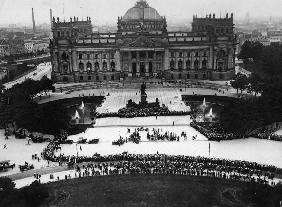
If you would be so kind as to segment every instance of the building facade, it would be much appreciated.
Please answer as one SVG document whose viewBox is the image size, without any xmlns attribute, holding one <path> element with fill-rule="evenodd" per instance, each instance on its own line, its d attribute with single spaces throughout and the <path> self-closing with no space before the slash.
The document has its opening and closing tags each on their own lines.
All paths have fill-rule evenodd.
<svg viewBox="0 0 282 207">
<path fill-rule="evenodd" d="M 134 7 L 130 8 L 123 17 L 118 17 L 117 30 L 115 33 L 92 33 L 91 17 L 87 17 L 85 21 L 79 21 L 77 17 L 70 18 L 69 22 L 62 22 L 58 19 L 53 18 L 52 26 L 53 38 L 50 42 L 50 51 L 52 59 L 52 78 L 56 81 L 72 82 L 87 81 L 117 81 L 142 77 L 147 78 L 151 78 L 156 77 L 168 80 L 183 79 L 196 79 L 227 80 L 232 78 L 234 74 L 236 39 L 234 34 L 233 15 L 222 18 L 216 18 L 215 15 L 208 15 L 204 18 L 193 17 L 192 31 L 188 32 L 175 32 L 167 31 L 167 22 L 165 17 L 161 16 L 155 9 L 150 7 L 146 1 L 141 0 L 136 3 Z"/>
</svg>

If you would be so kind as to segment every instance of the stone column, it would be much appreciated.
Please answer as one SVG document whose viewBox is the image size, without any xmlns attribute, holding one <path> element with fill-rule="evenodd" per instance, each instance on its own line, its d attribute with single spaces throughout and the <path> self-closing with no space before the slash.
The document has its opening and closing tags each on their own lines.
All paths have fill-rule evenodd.
<svg viewBox="0 0 282 207">
<path fill-rule="evenodd" d="M 111 71 L 110 64 L 110 52 L 106 53 L 107 57 L 106 56 L 107 60 L 106 58 L 107 66 L 107 71 Z"/>
<path fill-rule="evenodd" d="M 183 59 L 183 70 L 186 70 L 186 65 L 187 57 L 185 55 Z M 184 53 L 182 54 L 184 55 Z"/>
<path fill-rule="evenodd" d="M 233 68 L 233 62 L 232 64 L 233 60 L 233 49 L 229 48 L 228 49 L 228 69 Z"/>
<path fill-rule="evenodd" d="M 195 53 L 193 50 L 191 53 L 191 69 L 194 70 L 194 65 L 195 57 Z"/>
<path fill-rule="evenodd" d="M 198 58 L 199 64 L 199 69 L 202 69 L 202 63 L 203 59 L 202 56 L 199 56 L 199 60 Z"/>
<path fill-rule="evenodd" d="M 136 56 L 137 56 L 136 59 L 136 71 L 137 69 L 136 73 L 138 73 L 135 75 L 140 76 L 140 55 L 138 50 Z"/>
<path fill-rule="evenodd" d="M 153 56 L 152 66 L 153 68 L 152 69 L 153 73 L 156 73 L 157 57 L 156 59 L 156 51 L 154 51 Z"/>
<path fill-rule="evenodd" d="M 115 55 L 116 70 L 117 71 L 121 71 L 120 55 L 120 51 L 118 50 L 116 50 Z"/>
<path fill-rule="evenodd" d="M 52 61 L 53 65 L 52 72 L 60 72 L 59 68 L 58 59 L 58 54 L 57 56 L 55 51 L 54 50 L 52 57 Z"/>
<path fill-rule="evenodd" d="M 209 54 L 209 59 L 207 67 L 211 70 L 213 70 L 213 53 L 214 55 L 213 51 L 213 47 L 208 48 L 210 49 Z"/>
<path fill-rule="evenodd" d="M 148 55 L 148 51 L 146 51 L 145 64 L 145 76 L 149 76 L 149 66 Z"/>
<path fill-rule="evenodd" d="M 167 49 L 165 49 L 164 58 L 164 66 L 163 70 L 169 70 L 169 50 Z"/>
<path fill-rule="evenodd" d="M 132 60 L 131 56 L 131 52 L 127 52 L 128 54 L 128 61 L 127 59 L 128 63 L 128 68 L 129 74 L 128 74 L 130 78 L 132 75 L 132 63 L 131 58 Z"/>
</svg>

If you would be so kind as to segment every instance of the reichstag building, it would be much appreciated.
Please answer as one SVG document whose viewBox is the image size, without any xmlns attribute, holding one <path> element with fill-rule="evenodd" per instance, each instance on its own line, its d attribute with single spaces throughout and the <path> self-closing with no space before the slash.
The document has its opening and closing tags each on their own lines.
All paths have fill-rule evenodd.
<svg viewBox="0 0 282 207">
<path fill-rule="evenodd" d="M 113 33 L 93 33 L 92 30 L 91 18 L 87 16 L 86 20 L 80 20 L 76 17 L 71 18 L 68 22 L 53 18 L 52 23 L 53 38 L 50 42 L 50 48 L 52 60 L 52 80 L 62 82 L 70 82 L 121 81 L 123 80 L 159 78 L 167 80 L 189 79 L 226 80 L 230 79 L 234 74 L 236 39 L 234 33 L 233 14 L 218 18 L 213 14 L 206 15 L 203 19 L 193 15 L 192 30 L 188 32 L 168 31 L 166 17 L 162 16 L 144 0 L 139 0 L 135 5 L 126 12 L 124 16 L 118 17 L 117 26 L 117 31 Z"/>
</svg>

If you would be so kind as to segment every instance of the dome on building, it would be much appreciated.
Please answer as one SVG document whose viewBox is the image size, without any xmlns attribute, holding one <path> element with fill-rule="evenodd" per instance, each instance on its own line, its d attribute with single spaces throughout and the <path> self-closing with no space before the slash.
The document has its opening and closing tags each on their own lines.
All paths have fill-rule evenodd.
<svg viewBox="0 0 282 207">
<path fill-rule="evenodd" d="M 123 17 L 124 20 L 137 20 L 141 19 L 156 20 L 160 20 L 161 18 L 161 17 L 158 12 L 154 8 L 150 7 L 146 1 L 142 0 L 141 0 L 137 2 L 134 7 L 130 8 L 125 14 Z"/>
</svg>

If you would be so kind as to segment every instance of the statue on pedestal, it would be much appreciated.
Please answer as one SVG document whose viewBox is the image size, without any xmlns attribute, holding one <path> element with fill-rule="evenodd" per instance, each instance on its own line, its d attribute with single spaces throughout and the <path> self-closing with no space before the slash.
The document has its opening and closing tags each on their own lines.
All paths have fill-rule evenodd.
<svg viewBox="0 0 282 207">
<path fill-rule="evenodd" d="M 147 100 L 145 99 L 147 99 L 146 88 L 146 84 L 144 83 L 142 83 L 141 88 L 141 104 L 147 104 Z"/>
</svg>

